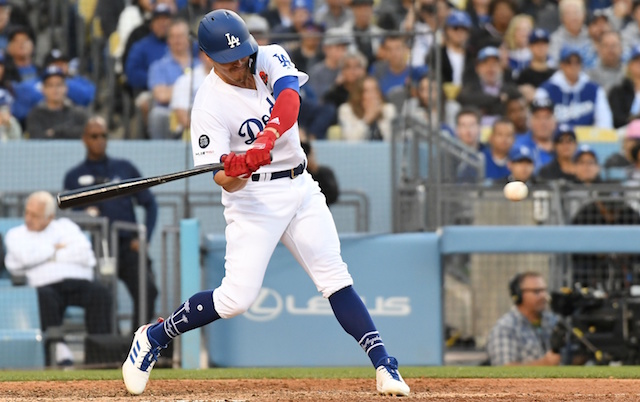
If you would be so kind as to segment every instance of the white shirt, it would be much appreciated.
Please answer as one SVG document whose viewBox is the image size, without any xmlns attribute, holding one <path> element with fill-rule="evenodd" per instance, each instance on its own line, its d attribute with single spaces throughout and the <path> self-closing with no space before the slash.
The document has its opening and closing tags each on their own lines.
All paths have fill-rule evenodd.
<svg viewBox="0 0 640 402">
<path fill-rule="evenodd" d="M 70 279 L 78 279 L 93 280 L 93 271 L 96 261 L 91 245 L 86 236 L 76 224 L 67 218 L 53 219 L 43 231 L 37 232 L 28 230 L 25 223 L 8 231 L 5 239 L 7 250 L 5 264 L 10 273 L 17 274 L 26 274 L 28 286 L 37 287 L 44 286 Z M 65 244 L 63 248 L 55 250 L 55 244 Z"/>
<path fill-rule="evenodd" d="M 259 46 L 256 62 L 256 72 L 254 76 L 257 89 L 240 88 L 226 83 L 216 75 L 213 69 L 206 78 L 195 97 L 191 118 L 191 137 L 193 158 L 195 166 L 220 162 L 222 156 L 231 152 L 244 153 L 250 148 L 256 137 L 269 120 L 272 108 L 275 102 L 273 95 L 273 84 L 279 79 L 285 76 L 298 76 L 300 86 L 307 82 L 308 74 L 298 71 L 286 52 L 280 45 Z M 298 126 L 296 122 L 290 129 L 282 133 L 280 138 L 276 141 L 272 154 L 272 163 L 259 169 L 257 173 L 268 173 L 294 168 L 306 159 L 300 144 Z"/>
<path fill-rule="evenodd" d="M 453 51 L 448 48 L 446 50 L 452 68 L 453 76 L 452 80 L 453 84 L 458 85 L 462 85 L 462 81 L 464 69 L 465 61 L 465 57 L 464 53 L 458 52 Z"/>
<path fill-rule="evenodd" d="M 201 63 L 193 68 L 192 72 L 188 72 L 180 76 L 173 85 L 172 96 L 170 103 L 170 109 L 174 110 L 178 109 L 185 110 L 189 110 L 193 100 L 194 100 L 198 89 L 206 77 L 205 66 Z"/>
</svg>

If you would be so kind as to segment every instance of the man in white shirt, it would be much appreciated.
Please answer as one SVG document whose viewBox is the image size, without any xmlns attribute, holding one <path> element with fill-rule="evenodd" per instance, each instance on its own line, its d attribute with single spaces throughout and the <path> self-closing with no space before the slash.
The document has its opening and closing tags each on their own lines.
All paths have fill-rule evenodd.
<svg viewBox="0 0 640 402">
<path fill-rule="evenodd" d="M 108 289 L 100 284 L 93 282 L 96 260 L 90 242 L 78 226 L 67 218 L 55 219 L 55 200 L 49 192 L 39 191 L 32 194 L 27 198 L 23 224 L 8 231 L 6 237 L 6 249 L 5 266 L 12 275 L 24 275 L 28 285 L 37 288 L 42 330 L 62 324 L 66 306 L 79 306 L 85 308 L 85 323 L 89 334 L 109 333 L 111 329 L 111 297 Z M 59 343 L 56 347 L 56 359 L 58 364 L 66 365 L 72 363 L 72 356 L 66 345 Z"/>
</svg>

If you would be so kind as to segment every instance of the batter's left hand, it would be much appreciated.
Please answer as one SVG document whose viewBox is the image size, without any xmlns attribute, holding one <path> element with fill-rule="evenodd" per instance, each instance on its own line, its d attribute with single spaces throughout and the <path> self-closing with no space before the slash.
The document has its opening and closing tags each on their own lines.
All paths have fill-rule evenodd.
<svg viewBox="0 0 640 402">
<path fill-rule="evenodd" d="M 255 171 L 260 167 L 271 163 L 271 155 L 270 153 L 274 146 L 277 136 L 273 131 L 269 130 L 267 131 L 263 131 L 259 133 L 251 148 L 246 153 L 246 164 L 251 170 Z"/>
</svg>

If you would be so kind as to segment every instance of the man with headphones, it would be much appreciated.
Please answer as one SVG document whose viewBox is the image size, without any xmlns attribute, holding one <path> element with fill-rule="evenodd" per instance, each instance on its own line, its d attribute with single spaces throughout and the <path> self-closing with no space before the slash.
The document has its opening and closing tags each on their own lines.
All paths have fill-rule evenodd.
<svg viewBox="0 0 640 402">
<path fill-rule="evenodd" d="M 516 275 L 509 283 L 509 290 L 514 304 L 510 310 L 500 318 L 490 332 L 487 343 L 487 351 L 489 356 L 490 364 L 494 366 L 509 365 L 558 365 L 561 361 L 560 351 L 564 335 L 555 328 L 560 318 L 547 309 L 549 298 L 546 281 L 539 272 L 528 271 Z"/>
</svg>

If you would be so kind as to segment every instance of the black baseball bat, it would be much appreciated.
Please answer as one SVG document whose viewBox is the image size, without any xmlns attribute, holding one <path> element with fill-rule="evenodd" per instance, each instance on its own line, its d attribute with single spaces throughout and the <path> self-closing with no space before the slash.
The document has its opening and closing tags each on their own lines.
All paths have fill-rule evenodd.
<svg viewBox="0 0 640 402">
<path fill-rule="evenodd" d="M 194 168 L 178 172 L 151 177 L 130 179 L 114 183 L 110 183 L 100 184 L 62 192 L 57 195 L 57 200 L 58 206 L 62 209 L 77 207 L 96 203 L 117 197 L 131 194 L 157 185 L 217 170 L 224 169 L 224 163 L 215 163 Z"/>
</svg>

